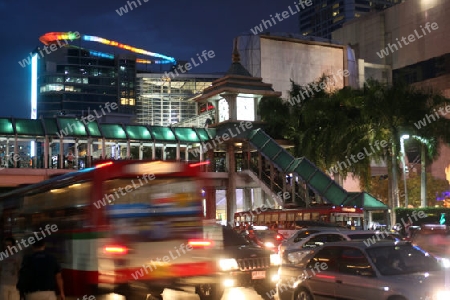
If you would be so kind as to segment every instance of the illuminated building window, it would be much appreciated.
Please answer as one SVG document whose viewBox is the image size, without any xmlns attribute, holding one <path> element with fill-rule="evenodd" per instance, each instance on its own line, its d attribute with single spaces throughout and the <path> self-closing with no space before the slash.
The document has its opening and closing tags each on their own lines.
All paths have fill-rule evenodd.
<svg viewBox="0 0 450 300">
<path fill-rule="evenodd" d="M 134 106 L 135 104 L 135 99 L 133 98 L 121 98 L 121 105 L 127 105 Z"/>
<path fill-rule="evenodd" d="M 340 13 L 338 11 L 334 11 L 332 15 L 335 16 L 336 16 Z"/>
<path fill-rule="evenodd" d="M 45 92 L 56 91 L 62 91 L 64 89 L 64 85 L 60 84 L 48 84 L 40 87 L 40 91 L 41 93 Z"/>
</svg>

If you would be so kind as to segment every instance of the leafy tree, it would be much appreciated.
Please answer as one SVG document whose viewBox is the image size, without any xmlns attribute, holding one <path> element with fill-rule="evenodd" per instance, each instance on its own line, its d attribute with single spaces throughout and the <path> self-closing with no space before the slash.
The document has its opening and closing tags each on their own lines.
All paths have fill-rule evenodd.
<svg viewBox="0 0 450 300">
<path fill-rule="evenodd" d="M 266 123 L 264 129 L 272 138 L 279 139 L 289 139 L 291 138 L 287 135 L 289 126 L 289 104 L 284 101 L 280 98 L 272 97 L 265 97 L 261 99 L 259 104 L 258 109 L 263 121 Z"/>
<path fill-rule="evenodd" d="M 433 206 L 437 205 L 441 206 L 443 202 L 435 200 L 437 197 L 442 195 L 445 191 L 449 190 L 449 186 L 446 180 L 435 178 L 429 173 L 427 173 L 427 193 L 426 200 L 427 206 Z M 416 207 L 420 207 L 421 203 L 421 178 L 419 174 L 410 173 L 410 177 L 407 181 L 409 205 Z M 371 194 L 377 198 L 387 204 L 389 197 L 388 182 L 387 177 L 374 176 L 371 180 L 372 182 L 371 187 Z M 399 189 L 400 207 L 404 207 L 405 202 L 404 185 L 402 180 L 399 185 Z"/>
</svg>

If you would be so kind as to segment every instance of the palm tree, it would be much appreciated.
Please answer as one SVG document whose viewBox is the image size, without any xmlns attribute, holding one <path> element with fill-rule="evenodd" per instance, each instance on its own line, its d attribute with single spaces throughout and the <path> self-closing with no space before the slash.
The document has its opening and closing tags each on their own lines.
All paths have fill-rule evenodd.
<svg viewBox="0 0 450 300">
<path fill-rule="evenodd" d="M 365 188 L 370 190 L 370 164 L 373 159 L 387 161 L 392 203 L 391 207 L 399 207 L 397 176 L 399 172 L 398 158 L 400 150 L 400 137 L 404 134 L 414 135 L 426 141 L 427 154 L 429 159 L 435 159 L 439 141 L 450 142 L 449 125 L 450 120 L 439 118 L 418 129 L 417 123 L 428 115 L 435 114 L 435 110 L 446 106 L 446 99 L 440 95 L 427 90 L 420 90 L 400 83 L 392 86 L 387 86 L 375 80 L 368 80 L 362 90 L 355 90 L 347 87 L 333 93 L 323 90 L 304 97 L 304 92 L 309 86 L 301 86 L 292 82 L 289 115 L 283 123 L 283 127 L 287 132 L 283 135 L 290 139 L 295 145 L 294 156 L 305 156 L 321 168 L 331 170 L 337 175 L 346 176 L 349 171 L 360 177 Z M 372 146 L 383 141 L 388 143 L 386 147 L 360 158 L 348 160 L 365 149 L 373 149 Z M 274 110 L 261 111 L 262 118 L 267 120 L 267 113 L 273 114 Z M 325 75 L 317 81 L 311 84 L 317 84 L 327 79 Z M 337 166 L 344 166 L 344 162 L 348 162 L 346 167 L 336 169 L 336 163 L 342 163 Z"/>
<path fill-rule="evenodd" d="M 364 106 L 364 110 L 365 118 L 370 122 L 372 127 L 375 132 L 383 133 L 390 142 L 390 152 L 388 152 L 388 169 L 390 173 L 392 187 L 391 192 L 394 200 L 393 207 L 398 207 L 400 203 L 397 177 L 398 169 L 398 159 L 400 147 L 400 139 L 402 135 L 407 134 L 420 137 L 428 150 L 427 154 L 430 160 L 436 158 L 439 141 L 450 142 L 450 136 L 448 133 L 448 125 L 450 121 L 444 118 L 436 118 L 436 120 L 419 129 L 416 125 L 419 120 L 423 120 L 428 115 L 434 114 L 434 109 L 445 106 L 446 100 L 444 97 L 429 90 L 422 89 L 422 90 L 400 83 L 390 86 L 386 86 L 374 80 L 368 80 L 364 87 L 364 98 L 366 102 Z"/>
</svg>

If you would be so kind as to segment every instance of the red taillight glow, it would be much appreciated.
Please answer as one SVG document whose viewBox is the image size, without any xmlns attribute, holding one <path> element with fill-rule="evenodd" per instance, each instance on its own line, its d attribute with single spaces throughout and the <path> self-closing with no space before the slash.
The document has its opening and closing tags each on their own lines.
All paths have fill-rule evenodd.
<svg viewBox="0 0 450 300">
<path fill-rule="evenodd" d="M 282 235 L 278 234 L 277 233 L 276 239 L 279 241 L 284 239 L 284 237 Z"/>
<path fill-rule="evenodd" d="M 107 162 L 96 165 L 95 168 L 101 168 L 106 166 L 111 165 L 114 163 L 110 161 L 111 162 Z"/>
<path fill-rule="evenodd" d="M 210 240 L 196 239 L 194 240 L 190 240 L 188 241 L 188 245 L 189 245 L 193 248 L 207 248 L 212 246 L 213 244 L 214 243 Z"/>
<path fill-rule="evenodd" d="M 201 162 L 188 165 L 191 167 L 197 167 L 203 165 L 207 165 L 211 163 L 208 161 L 203 161 L 205 162 Z"/>
<path fill-rule="evenodd" d="M 104 247 L 104 252 L 108 254 L 127 254 L 128 252 L 128 248 L 124 246 L 116 245 L 109 245 Z"/>
</svg>

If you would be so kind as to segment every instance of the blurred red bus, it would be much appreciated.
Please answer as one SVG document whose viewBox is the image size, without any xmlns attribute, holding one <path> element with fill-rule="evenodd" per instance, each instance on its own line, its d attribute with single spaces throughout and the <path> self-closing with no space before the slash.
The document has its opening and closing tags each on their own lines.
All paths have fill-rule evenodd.
<svg viewBox="0 0 450 300">
<path fill-rule="evenodd" d="M 214 275 L 216 271 L 216 261 L 207 252 L 211 242 L 205 239 L 203 220 L 203 204 L 201 195 L 202 181 L 199 176 L 200 165 L 162 161 L 117 161 L 102 163 L 90 168 L 70 173 L 0 195 L 0 200 L 3 205 L 3 219 L 1 225 L 2 237 L 11 236 L 18 240 L 45 234 L 45 228 L 57 228 L 56 232 L 46 234 L 47 251 L 54 254 L 62 266 L 66 296 L 99 295 L 112 292 L 123 295 L 128 299 L 146 299 L 147 294 L 158 295 L 166 288 L 175 288 L 181 286 L 194 286 L 202 299 L 211 299 L 211 292 L 218 289 Z M 13 255 L 20 255 L 30 251 L 30 246 L 22 252 Z"/>
<path fill-rule="evenodd" d="M 246 223 L 251 225 L 264 226 L 271 228 L 276 228 L 279 233 L 288 238 L 299 229 L 306 226 L 341 226 L 354 229 L 363 229 L 363 225 L 364 213 L 362 208 L 334 206 L 325 205 L 307 208 L 287 209 L 265 209 L 263 208 L 255 210 L 238 212 L 234 214 L 234 225 L 238 227 Z"/>
</svg>

